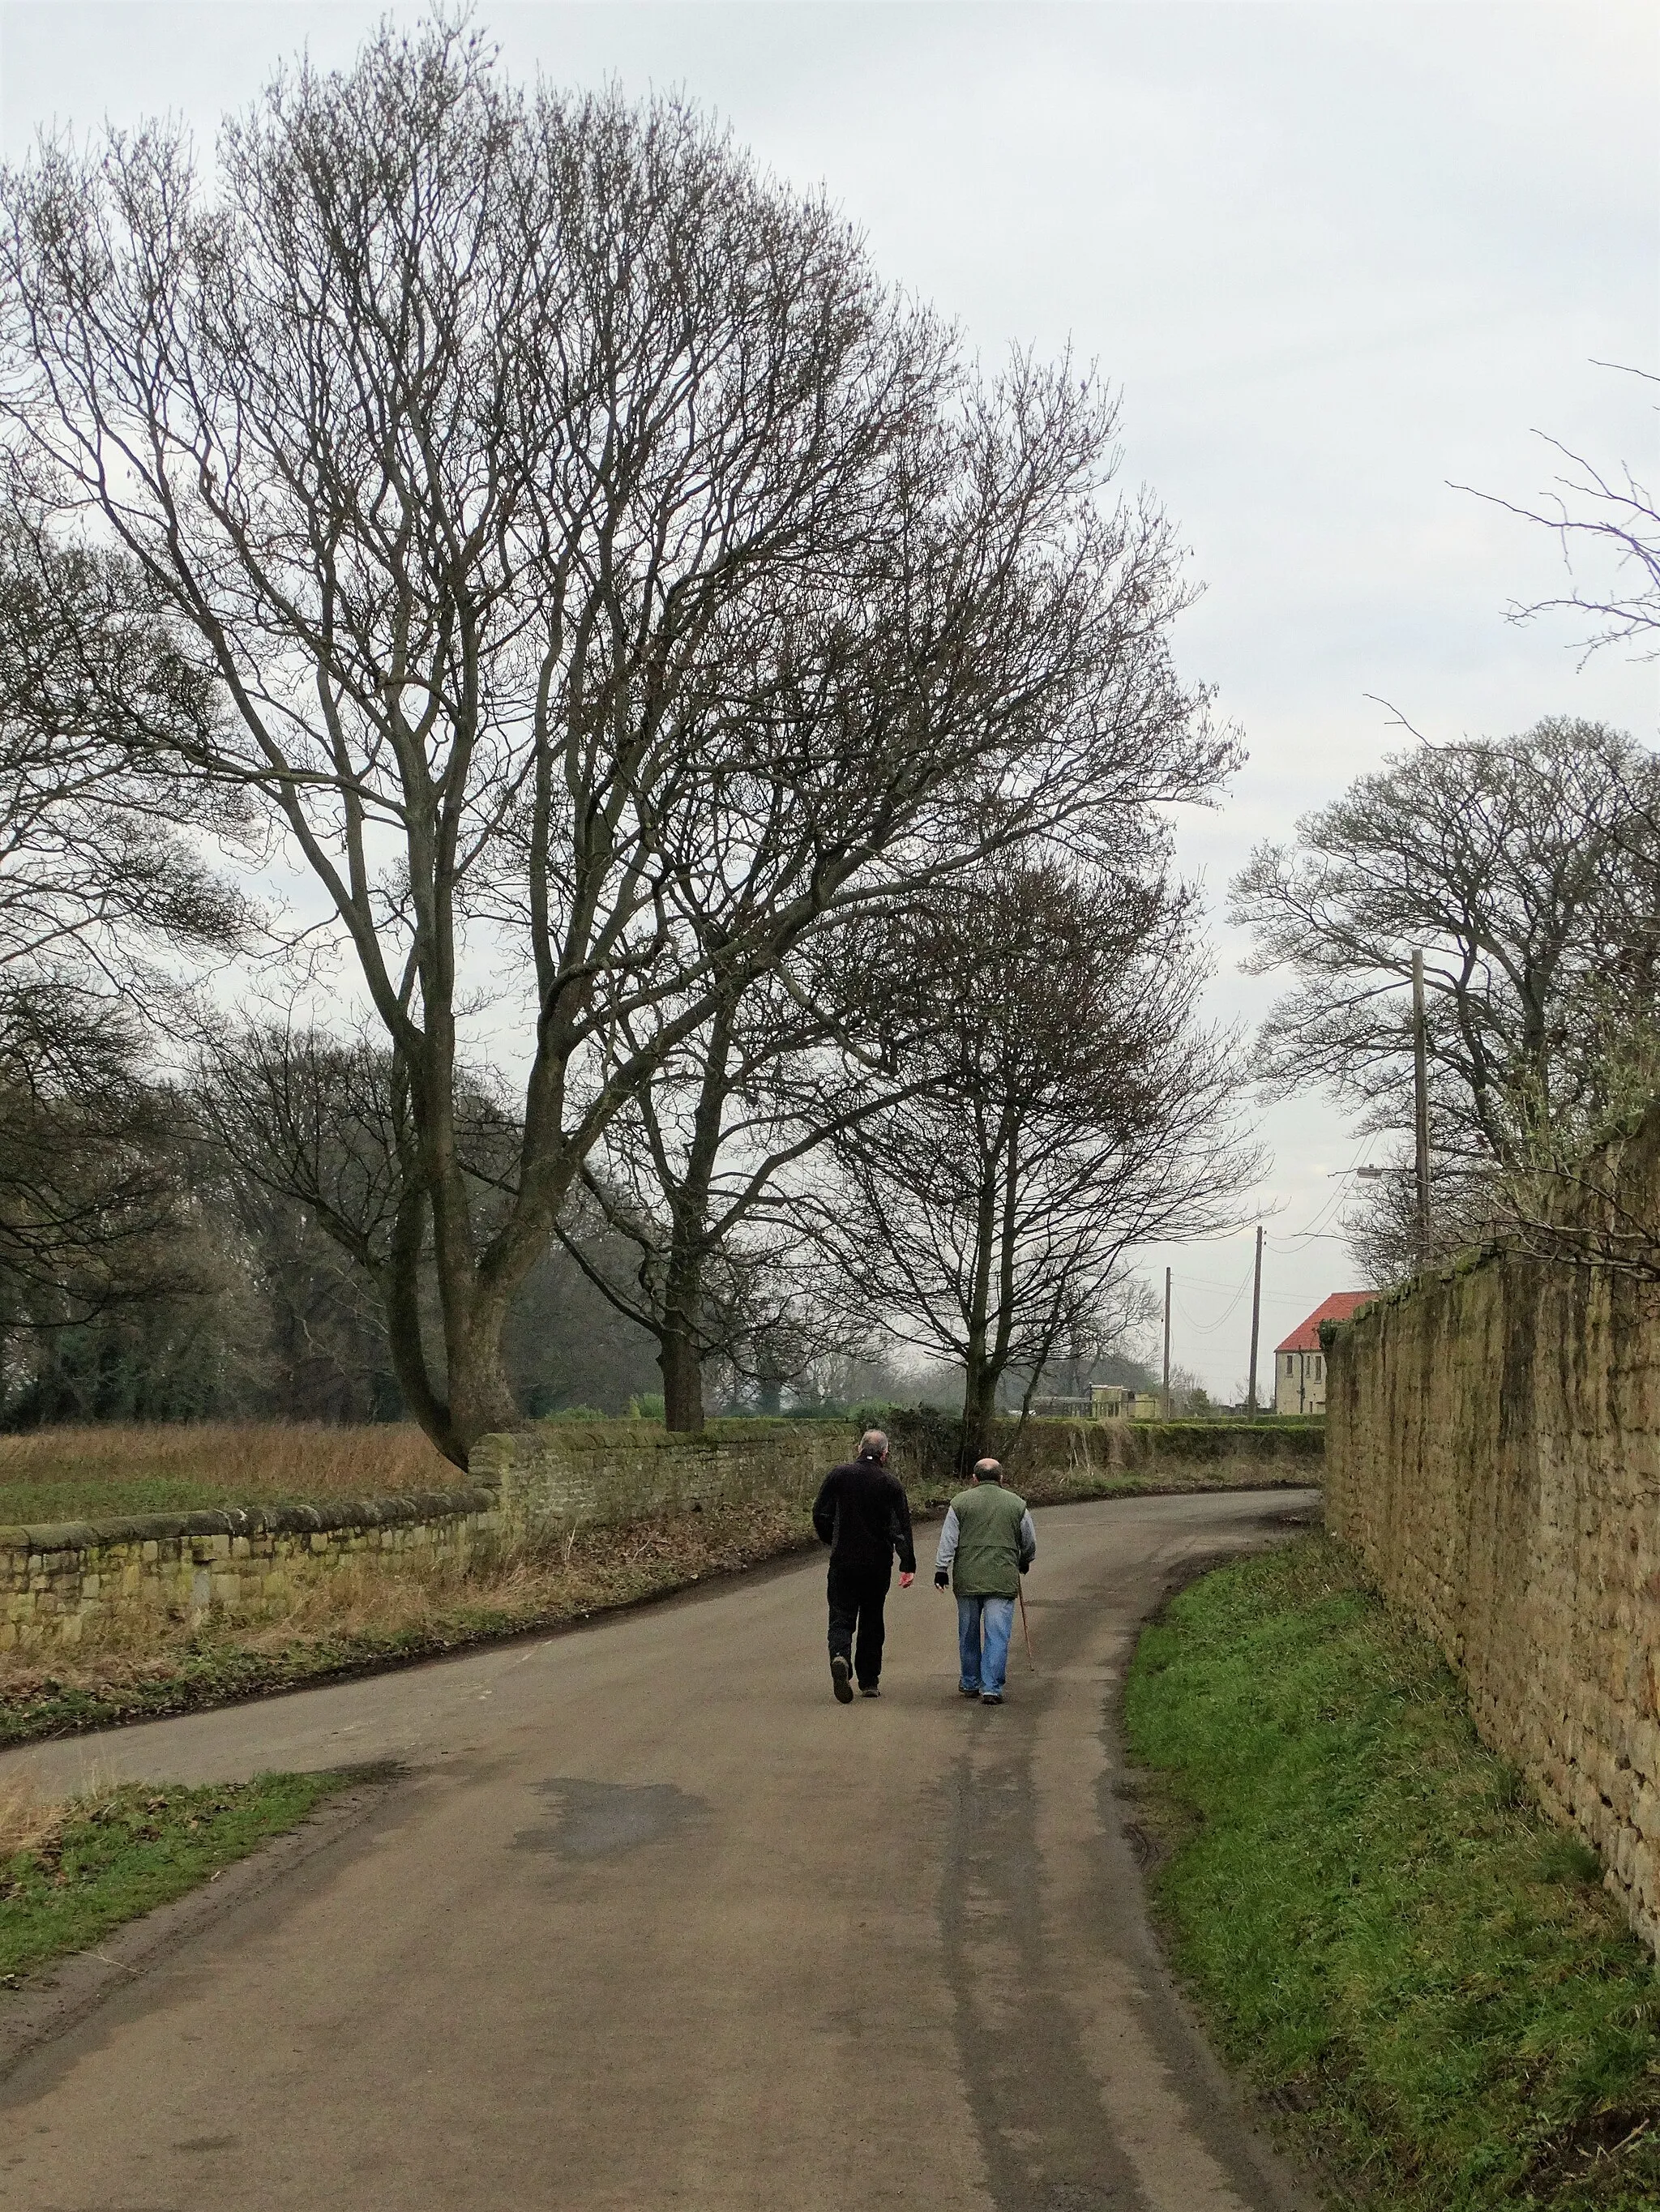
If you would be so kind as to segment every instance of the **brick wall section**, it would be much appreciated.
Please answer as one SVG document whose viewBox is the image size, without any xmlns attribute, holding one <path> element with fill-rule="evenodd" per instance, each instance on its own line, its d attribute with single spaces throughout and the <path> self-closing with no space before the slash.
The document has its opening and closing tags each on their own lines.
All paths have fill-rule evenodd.
<svg viewBox="0 0 1660 2212">
<path fill-rule="evenodd" d="M 1474 1268 L 1426 1283 L 1329 1334 L 1325 1515 L 1331 1532 L 1358 1552 L 1382 1591 L 1416 1619 L 1462 1673 L 1481 1736 L 1523 1770 L 1547 1806 L 1598 1849 L 1637 1928 L 1660 1950 L 1660 1289 L 1627 1276 L 1493 1254 Z M 1628 1145 L 1620 1170 L 1623 1200 L 1660 1219 L 1660 1111 Z"/>
</svg>

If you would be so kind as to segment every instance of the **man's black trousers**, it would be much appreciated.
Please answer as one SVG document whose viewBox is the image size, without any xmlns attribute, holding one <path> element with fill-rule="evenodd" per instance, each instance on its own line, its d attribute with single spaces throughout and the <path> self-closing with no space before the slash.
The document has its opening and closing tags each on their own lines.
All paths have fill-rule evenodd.
<svg viewBox="0 0 1660 2212">
<path fill-rule="evenodd" d="M 879 1680 L 885 1634 L 884 1609 L 891 1577 L 891 1561 L 879 1569 L 851 1567 L 831 1559 L 828 1577 L 830 1656 L 849 1658 L 860 1686 L 873 1688 Z"/>
</svg>

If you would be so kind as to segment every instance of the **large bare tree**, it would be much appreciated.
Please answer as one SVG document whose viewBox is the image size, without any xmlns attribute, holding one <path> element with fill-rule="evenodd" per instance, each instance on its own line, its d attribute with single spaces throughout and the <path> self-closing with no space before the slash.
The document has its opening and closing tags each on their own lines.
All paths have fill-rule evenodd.
<svg viewBox="0 0 1660 2212">
<path fill-rule="evenodd" d="M 896 1103 L 918 1079 L 899 1072 L 897 1040 L 920 1018 L 939 1020 L 938 998 L 913 971 L 917 940 L 901 919 L 872 920 L 857 930 L 822 928 L 796 955 L 715 1003 L 697 1029 L 681 1037 L 650 1084 L 624 1106 L 583 1172 L 590 1206 L 612 1233 L 602 1242 L 569 1232 L 569 1245 L 606 1297 L 658 1341 L 668 1427 L 696 1431 L 702 1425 L 702 1369 L 710 1359 L 768 1391 L 812 1358 L 866 1340 L 870 1323 L 839 1329 L 809 1281 L 817 1270 L 798 1219 L 801 1194 L 826 1140 Z"/>
<path fill-rule="evenodd" d="M 959 1364 L 964 1375 L 964 1452 L 979 1455 L 1005 1375 L 1020 1374 L 1029 1400 L 1050 1363 L 1091 1337 L 1118 1292 L 1123 1253 L 1148 1238 L 1205 1235 L 1222 1224 L 1259 1164 L 1231 1124 L 1238 1078 L 1225 1043 L 1195 1018 L 1203 969 L 1191 942 L 1192 902 L 1157 866 L 1081 875 L 1055 861 L 1025 860 L 919 914 L 915 972 L 931 981 L 949 1014 L 900 1048 L 897 1065 L 918 1086 L 830 1139 L 841 1178 L 821 1195 L 818 1236 L 838 1257 L 849 1296 L 908 1345 Z M 1125 823 L 1126 859 L 1136 858 L 1133 823 Z"/>
<path fill-rule="evenodd" d="M 1260 847 L 1232 888 L 1232 917 L 1254 933 L 1253 970 L 1290 968 L 1298 982 L 1263 1025 L 1257 1063 L 1267 1082 L 1287 1089 L 1314 1081 L 1365 1107 L 1380 1127 L 1410 1126 L 1412 954 L 1425 954 L 1432 1082 L 1443 1147 L 1495 1160 L 1507 1157 L 1529 1115 L 1561 1110 L 1599 1081 L 1596 1012 L 1614 996 L 1629 1003 L 1653 997 L 1658 955 L 1651 869 L 1639 864 L 1632 830 L 1652 803 L 1653 759 L 1628 737 L 1599 724 L 1554 719 L 1515 738 L 1417 745 L 1299 824 L 1297 844 Z"/>
<path fill-rule="evenodd" d="M 1289 969 L 1297 981 L 1262 1025 L 1256 1066 L 1269 1088 L 1284 1092 L 1314 1083 L 1362 1109 L 1363 1127 L 1386 1133 L 1412 1127 L 1413 953 L 1423 953 L 1438 1249 L 1476 1235 L 1494 1197 L 1493 1172 L 1521 1172 L 1590 1135 L 1626 1099 L 1633 1065 L 1648 1060 L 1660 1001 L 1660 930 L 1654 757 L 1627 736 L 1596 723 L 1553 719 L 1514 738 L 1417 745 L 1299 824 L 1296 845 L 1261 847 L 1232 887 L 1232 916 L 1254 933 L 1253 969 Z M 1407 1205 L 1402 1180 L 1385 1177 L 1361 1233 L 1367 1257 L 1380 1268 L 1404 1264 Z"/>
<path fill-rule="evenodd" d="M 441 20 L 407 37 L 385 27 L 344 75 L 298 68 L 225 129 L 205 174 L 180 132 L 158 124 L 92 149 L 46 143 L 0 188 L 0 407 L 14 453 L 63 531 L 121 547 L 222 702 L 218 723 L 179 757 L 266 807 L 313 878 L 406 1089 L 411 1140 L 395 1196 L 400 1254 L 431 1248 L 442 1316 L 442 1380 L 424 1355 L 411 1259 L 387 1276 L 390 1336 L 405 1398 L 452 1458 L 514 1416 L 500 1351 L 509 1307 L 606 1124 L 727 992 L 772 965 L 823 919 L 885 908 L 1028 835 L 1207 788 L 1230 752 L 1171 672 L 1165 633 L 1184 593 L 1169 525 L 1151 503 L 1112 504 L 1113 409 L 1091 380 L 1024 362 L 986 385 L 933 318 L 883 288 L 854 234 L 822 201 L 784 191 L 684 103 L 566 97 L 503 82 L 482 40 Z M 508 1202 L 481 1221 L 457 1126 L 465 1010 L 489 984 L 499 1052 L 523 1074 L 518 1160 Z"/>
</svg>

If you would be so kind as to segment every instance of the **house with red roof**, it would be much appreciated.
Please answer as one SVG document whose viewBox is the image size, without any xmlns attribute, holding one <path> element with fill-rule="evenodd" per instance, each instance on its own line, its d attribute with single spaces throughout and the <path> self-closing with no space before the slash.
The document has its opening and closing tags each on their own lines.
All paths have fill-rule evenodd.
<svg viewBox="0 0 1660 2212">
<path fill-rule="evenodd" d="M 1333 1293 L 1277 1347 L 1275 1352 L 1274 1410 L 1277 1414 L 1324 1413 L 1326 1401 L 1325 1356 L 1320 1342 L 1320 1327 L 1324 1322 L 1347 1320 L 1376 1295 L 1370 1291 Z"/>
</svg>

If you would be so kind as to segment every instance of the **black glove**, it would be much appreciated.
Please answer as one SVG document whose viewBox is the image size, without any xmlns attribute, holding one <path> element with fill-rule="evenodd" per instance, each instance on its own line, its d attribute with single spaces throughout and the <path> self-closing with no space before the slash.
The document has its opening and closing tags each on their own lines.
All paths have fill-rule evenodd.
<svg viewBox="0 0 1660 2212">
<path fill-rule="evenodd" d="M 1018 1563 L 1018 1572 L 1023 1577 L 1026 1575 L 1031 1564 L 1031 1560 L 1023 1560 Z"/>
<path fill-rule="evenodd" d="M 946 1588 L 950 1578 L 948 1571 L 945 1569 L 937 1569 L 934 1577 L 935 1588 L 942 1589 Z"/>
</svg>

